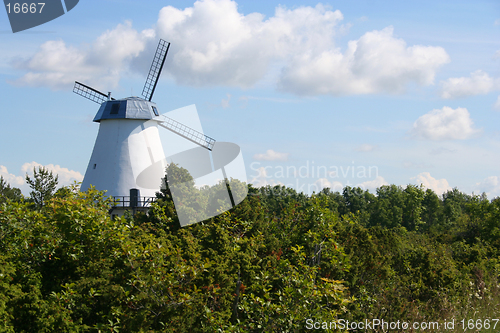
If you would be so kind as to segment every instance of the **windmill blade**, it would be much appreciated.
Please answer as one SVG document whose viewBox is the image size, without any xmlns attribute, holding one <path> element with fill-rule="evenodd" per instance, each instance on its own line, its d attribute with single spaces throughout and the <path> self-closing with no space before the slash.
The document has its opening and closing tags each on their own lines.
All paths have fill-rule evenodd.
<svg viewBox="0 0 500 333">
<path fill-rule="evenodd" d="M 73 91 L 73 92 L 99 104 L 101 104 L 106 101 L 108 100 L 108 95 L 105 94 L 99 91 L 81 83 L 75 81 L 75 85 Z M 113 98 L 111 98 L 111 100 L 116 100 Z"/>
<path fill-rule="evenodd" d="M 188 140 L 205 148 L 211 151 L 214 145 L 216 140 L 201 133 L 183 124 L 165 116 L 163 116 L 165 120 L 162 122 L 157 123 L 163 127 L 183 137 Z"/>
<path fill-rule="evenodd" d="M 142 94 L 146 100 L 151 101 L 154 92 L 161 72 L 169 49 L 170 43 L 162 39 L 160 39 L 153 61 L 148 75 L 146 81 Z"/>
</svg>

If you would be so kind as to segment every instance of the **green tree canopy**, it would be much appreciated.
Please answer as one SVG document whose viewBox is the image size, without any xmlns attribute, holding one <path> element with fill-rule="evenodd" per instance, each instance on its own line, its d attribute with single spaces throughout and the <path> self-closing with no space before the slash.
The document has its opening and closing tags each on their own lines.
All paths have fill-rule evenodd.
<svg viewBox="0 0 500 333">
<path fill-rule="evenodd" d="M 23 200 L 23 196 L 20 189 L 12 187 L 4 180 L 3 176 L 0 176 L 0 203 L 4 202 L 8 200 L 17 201 Z"/>
<path fill-rule="evenodd" d="M 52 197 L 58 184 L 58 175 L 54 176 L 52 172 L 47 169 L 43 167 L 38 167 L 38 171 L 36 168 L 33 168 L 33 179 L 26 174 L 26 181 L 32 190 L 30 193 L 30 198 L 37 208 L 43 207 L 46 202 Z"/>
</svg>

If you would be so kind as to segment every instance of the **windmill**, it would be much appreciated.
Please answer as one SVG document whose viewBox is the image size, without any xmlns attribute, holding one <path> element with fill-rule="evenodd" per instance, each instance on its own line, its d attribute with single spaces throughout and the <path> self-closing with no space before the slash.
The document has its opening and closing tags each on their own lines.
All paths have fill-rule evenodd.
<svg viewBox="0 0 500 333">
<path fill-rule="evenodd" d="M 158 107 L 152 100 L 170 45 L 170 43 L 160 39 L 142 94 L 143 98 L 137 97 L 131 97 L 120 99 L 111 98 L 111 93 L 105 94 L 87 85 L 75 81 L 73 92 L 99 104 L 100 107 L 93 121 L 100 124 L 98 133 L 90 160 L 81 187 L 82 191 L 87 189 L 92 185 L 99 190 L 107 190 L 106 194 L 115 198 L 120 198 L 123 205 L 136 207 L 141 197 L 154 197 L 160 186 L 161 179 L 165 174 L 166 161 L 158 130 L 158 126 L 165 128 L 209 151 L 213 149 L 216 140 L 173 119 L 159 114 Z M 138 185 L 137 178 L 158 184 L 157 189 Z"/>
</svg>

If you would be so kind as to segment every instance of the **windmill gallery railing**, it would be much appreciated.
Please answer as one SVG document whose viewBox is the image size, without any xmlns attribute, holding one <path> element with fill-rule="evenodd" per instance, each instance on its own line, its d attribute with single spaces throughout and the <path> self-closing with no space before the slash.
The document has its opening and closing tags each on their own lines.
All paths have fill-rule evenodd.
<svg viewBox="0 0 500 333">
<path fill-rule="evenodd" d="M 111 206 L 114 208 L 141 208 L 139 207 L 149 208 L 156 198 L 154 197 L 147 197 L 127 196 L 115 196 L 111 198 Z"/>
</svg>

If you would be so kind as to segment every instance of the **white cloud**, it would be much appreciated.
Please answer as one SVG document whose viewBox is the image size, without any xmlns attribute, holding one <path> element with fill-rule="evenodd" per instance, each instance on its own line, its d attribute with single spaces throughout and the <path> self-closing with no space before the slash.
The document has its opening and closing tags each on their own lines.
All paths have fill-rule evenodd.
<svg viewBox="0 0 500 333">
<path fill-rule="evenodd" d="M 500 19 L 496 19 L 498 20 L 495 20 L 494 25 L 500 25 Z"/>
<path fill-rule="evenodd" d="M 436 69 L 450 60 L 448 55 L 442 47 L 422 46 L 418 45 L 407 47 L 404 40 L 393 37 L 393 28 L 389 27 L 379 31 L 366 32 L 359 40 L 350 41 L 344 54 L 337 48 L 326 48 L 318 52 L 299 52 L 283 70 L 283 74 L 280 80 L 280 86 L 283 90 L 301 95 L 311 95 L 326 94 L 339 95 L 346 94 L 393 93 L 399 93 L 404 91 L 408 83 L 413 82 L 422 85 L 428 85 L 433 83 Z"/>
<path fill-rule="evenodd" d="M 25 174 L 32 176 L 34 168 L 38 169 L 39 167 L 43 167 L 50 171 L 52 171 L 54 175 L 57 175 L 58 177 L 59 186 L 65 186 L 73 184 L 74 181 L 80 182 L 83 180 L 83 176 L 80 172 L 64 168 L 58 165 L 49 164 L 44 166 L 38 163 L 33 161 L 33 162 L 22 164 L 21 171 Z"/>
<path fill-rule="evenodd" d="M 447 99 L 452 99 L 484 94 L 487 94 L 500 88 L 500 79 L 494 79 L 485 72 L 481 70 L 478 70 L 471 73 L 470 77 L 450 78 L 445 81 L 441 81 L 441 97 Z"/>
<path fill-rule="evenodd" d="M 466 139 L 481 131 L 481 130 L 473 128 L 473 122 L 467 109 L 465 108 L 461 108 L 453 109 L 449 107 L 444 107 L 441 109 L 435 109 L 417 119 L 413 125 L 411 133 L 415 138 L 434 140 L 461 140 Z"/>
<path fill-rule="evenodd" d="M 500 181 L 499 177 L 495 176 L 485 178 L 482 182 L 475 184 L 476 192 L 481 193 L 485 192 L 490 199 L 500 196 Z"/>
<path fill-rule="evenodd" d="M 341 182 L 335 181 L 329 181 L 328 179 L 324 178 L 320 178 L 314 183 L 316 190 L 316 192 L 319 192 L 325 188 L 329 188 L 333 192 L 342 192 L 343 188 L 343 184 Z"/>
<path fill-rule="evenodd" d="M 256 160 L 275 161 L 288 161 L 288 159 L 289 153 L 282 153 L 276 152 L 273 150 L 267 150 L 265 154 L 256 154 L 252 157 Z"/>
<path fill-rule="evenodd" d="M 366 181 L 356 185 L 356 187 L 359 187 L 366 190 L 370 190 L 371 192 L 375 193 L 376 189 L 384 185 L 389 185 L 389 183 L 381 176 L 377 176 L 374 180 Z"/>
<path fill-rule="evenodd" d="M 17 84 L 66 88 L 76 80 L 82 81 L 104 91 L 117 85 L 121 75 L 131 70 L 146 75 L 157 43 L 157 36 L 172 42 L 164 71 L 169 73 L 179 84 L 198 86 L 232 86 L 244 88 L 252 87 L 260 81 L 275 82 L 281 90 L 301 95 L 340 94 L 397 93 L 404 91 L 409 82 L 425 85 L 432 84 L 437 69 L 449 61 L 449 56 L 442 47 L 414 45 L 408 47 L 404 40 L 393 37 L 393 27 L 366 33 L 357 40 L 350 41 L 344 54 L 335 43 L 335 37 L 346 29 L 342 24 L 343 16 L 339 10 L 333 11 L 320 4 L 315 7 L 302 6 L 292 9 L 281 6 L 276 8 L 274 16 L 267 18 L 262 13 L 241 14 L 238 10 L 237 3 L 230 0 L 202 0 L 183 10 L 168 6 L 161 8 L 155 30 L 136 31 L 128 21 L 99 36 L 91 45 L 69 46 L 63 41 L 50 41 L 42 44 L 39 51 L 29 59 L 16 62 L 16 67 L 29 72 L 17 80 Z"/>
<path fill-rule="evenodd" d="M 10 184 L 11 187 L 18 187 L 22 185 L 25 181 L 24 177 L 20 176 L 17 176 L 13 174 L 9 173 L 7 167 L 0 165 L 0 174 L 3 178 L 6 183 Z"/>
<path fill-rule="evenodd" d="M 426 168 L 433 167 L 432 165 L 425 163 L 417 163 L 409 161 L 405 161 L 404 163 L 403 161 L 403 167 L 409 169 L 421 169 Z"/>
<path fill-rule="evenodd" d="M 246 15 L 239 13 L 236 2 L 227 0 L 196 1 L 192 7 L 180 10 L 170 6 L 164 7 L 160 12 L 157 29 L 160 36 L 167 36 L 172 42 L 172 52 L 170 60 L 174 65 L 168 69 L 178 83 L 198 86 L 213 85 L 226 85 L 247 88 L 252 86 L 263 78 L 268 72 L 270 65 L 288 61 L 289 55 L 293 53 L 319 52 L 326 48 L 333 47 L 333 38 L 336 33 L 335 29 L 343 18 L 341 11 L 331 11 L 321 5 L 314 7 L 299 7 L 291 10 L 281 6 L 276 8 L 275 15 L 267 19 L 261 13 L 253 13 Z"/>
<path fill-rule="evenodd" d="M 249 182 L 250 183 L 254 186 L 256 187 L 260 187 L 269 185 L 271 186 L 280 185 L 284 185 L 281 182 L 270 179 L 266 171 L 265 167 L 261 167 L 256 170 L 257 172 L 258 170 L 258 174 L 252 178 Z"/>
<path fill-rule="evenodd" d="M 429 154 L 433 155 L 437 155 L 452 154 L 458 151 L 456 149 L 452 149 L 445 147 L 438 147 L 429 151 Z"/>
<path fill-rule="evenodd" d="M 361 152 L 369 152 L 374 150 L 378 147 L 375 145 L 367 144 L 363 144 L 355 148 L 356 151 Z"/>
<path fill-rule="evenodd" d="M 33 168 L 37 169 L 42 166 L 49 170 L 53 172 L 53 174 L 58 176 L 58 187 L 70 185 L 75 181 L 79 182 L 83 180 L 83 175 L 79 172 L 62 167 L 58 165 L 49 164 L 44 166 L 38 163 L 33 161 L 33 162 L 23 164 L 20 170 L 21 176 L 19 176 L 9 173 L 6 167 L 0 165 L 0 175 L 3 176 L 4 180 L 12 186 L 10 187 L 15 187 L 20 188 L 24 195 L 28 195 L 30 189 L 25 181 L 26 174 L 31 177 L 33 176 Z"/>
<path fill-rule="evenodd" d="M 74 84 L 75 80 L 89 84 L 104 91 L 109 88 L 116 87 L 121 75 L 128 70 L 130 60 L 138 55 L 145 48 L 145 38 L 151 35 L 151 31 L 144 31 L 140 33 L 133 29 L 129 21 L 124 24 L 119 24 L 115 29 L 105 32 L 94 41 L 92 45 L 83 45 L 79 48 L 73 46 L 69 46 L 62 40 L 47 41 L 41 45 L 37 53 L 27 60 L 17 60 L 13 63 L 16 68 L 29 71 L 13 83 L 20 85 L 39 86 L 47 86 L 53 89 L 66 89 Z"/>
<path fill-rule="evenodd" d="M 274 102 L 279 103 L 300 103 L 304 101 L 301 99 L 294 99 L 280 98 L 266 97 L 246 96 L 240 96 L 238 100 L 246 102 L 249 100 L 257 100 Z"/>
<path fill-rule="evenodd" d="M 496 103 L 494 105 L 494 109 L 499 110 L 500 110 L 500 96 L 498 96 Z"/>
<path fill-rule="evenodd" d="M 412 178 L 410 179 L 413 181 L 418 185 L 422 184 L 424 187 L 433 190 L 436 194 L 440 195 L 447 191 L 452 189 L 447 180 L 445 179 L 439 179 L 439 180 L 432 177 L 429 172 L 423 172 Z"/>
<path fill-rule="evenodd" d="M 229 103 L 231 98 L 231 94 L 227 94 L 227 99 L 222 99 L 221 104 L 222 108 L 227 108 L 231 105 Z"/>
</svg>

